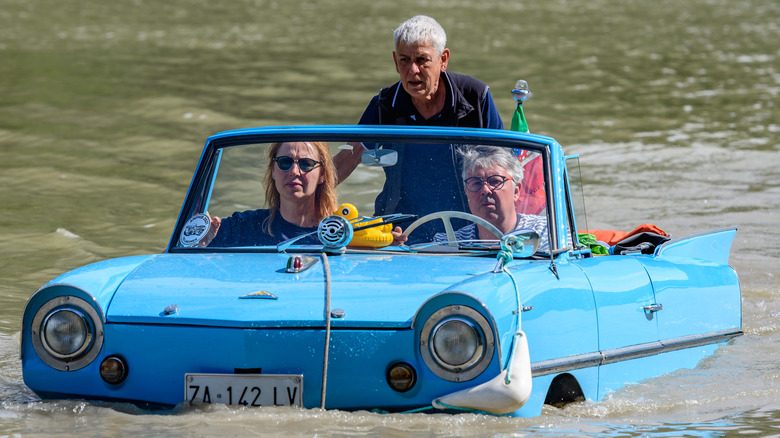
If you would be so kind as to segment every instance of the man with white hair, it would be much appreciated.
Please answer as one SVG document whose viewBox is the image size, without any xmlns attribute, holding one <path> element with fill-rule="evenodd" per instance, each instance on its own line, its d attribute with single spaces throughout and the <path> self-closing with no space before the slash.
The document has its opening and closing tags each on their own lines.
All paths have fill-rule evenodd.
<svg viewBox="0 0 780 438">
<path fill-rule="evenodd" d="M 419 125 L 503 129 L 503 124 L 486 84 L 474 78 L 446 71 L 451 52 L 446 47 L 446 33 L 439 23 L 431 17 L 418 15 L 402 23 L 394 32 L 393 61 L 401 79 L 397 83 L 384 87 L 370 102 L 359 123 L 369 125 Z M 460 170 L 454 145 L 426 145 L 393 145 L 384 147 L 398 151 L 398 165 L 385 168 L 386 180 L 383 192 L 376 198 L 375 215 L 399 212 L 423 215 L 436 211 L 451 210 L 467 211 L 467 205 L 459 179 Z M 360 162 L 362 148 L 354 147 L 352 151 L 344 150 L 334 157 L 340 181 L 345 179 Z"/>
<path fill-rule="evenodd" d="M 393 58 L 396 70 L 399 74 L 401 81 L 385 87 L 372 99 L 360 120 L 359 124 L 461 126 L 477 128 L 503 129 L 503 125 L 487 86 L 479 80 L 446 71 L 451 51 L 446 48 L 446 33 L 437 21 L 428 16 L 418 15 L 404 22 L 395 30 L 393 35 L 395 47 Z"/>
</svg>

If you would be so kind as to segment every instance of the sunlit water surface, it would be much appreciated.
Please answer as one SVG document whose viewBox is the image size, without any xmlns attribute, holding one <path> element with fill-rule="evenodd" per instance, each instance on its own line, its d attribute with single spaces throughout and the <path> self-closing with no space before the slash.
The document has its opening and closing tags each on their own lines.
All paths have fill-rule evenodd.
<svg viewBox="0 0 780 438">
<path fill-rule="evenodd" d="M 0 359 L 0 436 L 499 436 L 550 435 L 585 436 L 780 436 L 780 278 L 780 207 L 780 112 L 777 107 L 780 85 L 780 4 L 774 0 L 654 1 L 563 0 L 544 2 L 508 0 L 481 2 L 455 0 L 350 2 L 345 0 L 208 2 L 192 1 L 4 0 L 0 12 Z M 274 408 L 256 410 L 218 406 L 182 409 L 167 415 L 144 414 L 132 407 L 68 401 L 41 401 L 23 385 L 18 349 L 20 321 L 26 299 L 47 280 L 70 269 L 106 258 L 162 251 L 167 241 L 206 136 L 232 128 L 283 124 L 354 123 L 378 88 L 397 79 L 392 64 L 391 30 L 415 12 L 436 16 L 448 31 L 452 70 L 476 76 L 489 84 L 506 125 L 514 105 L 509 91 L 517 78 L 527 79 L 534 94 L 525 106 L 531 131 L 555 137 L 569 154 L 581 154 L 590 227 L 628 230 L 649 221 L 677 236 L 733 225 L 740 227 L 730 257 L 742 281 L 744 335 L 695 367 L 631 385 L 599 402 L 576 403 L 564 409 L 546 408 L 541 418 L 517 419 L 473 415 L 387 414 Z"/>
</svg>

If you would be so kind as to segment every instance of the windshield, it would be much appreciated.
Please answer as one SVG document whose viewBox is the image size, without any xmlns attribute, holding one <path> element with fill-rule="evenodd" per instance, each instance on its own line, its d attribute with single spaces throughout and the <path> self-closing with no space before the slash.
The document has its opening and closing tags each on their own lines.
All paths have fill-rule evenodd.
<svg viewBox="0 0 780 438">
<path fill-rule="evenodd" d="M 319 141 L 310 137 L 300 141 L 260 142 L 217 147 L 205 156 L 186 208 L 176 247 L 207 249 L 284 249 L 328 246 L 406 251 L 443 246 L 450 250 L 463 250 L 478 242 L 491 242 L 494 246 L 501 235 L 519 229 L 535 230 L 539 236 L 539 251 L 548 251 L 546 193 L 543 168 L 545 149 L 539 145 L 522 147 L 492 144 L 488 142 L 448 144 L 438 142 L 338 141 Z M 351 224 L 340 242 L 323 242 L 323 227 L 340 227 L 345 221 Z"/>
</svg>

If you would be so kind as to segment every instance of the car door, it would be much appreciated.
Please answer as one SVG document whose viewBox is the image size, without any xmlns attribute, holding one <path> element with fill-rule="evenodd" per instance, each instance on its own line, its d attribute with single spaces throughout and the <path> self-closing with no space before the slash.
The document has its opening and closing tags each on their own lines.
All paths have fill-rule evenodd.
<svg viewBox="0 0 780 438">
<path fill-rule="evenodd" d="M 600 396 L 613 389 L 641 378 L 644 374 L 642 367 L 655 367 L 656 355 L 663 347 L 658 341 L 657 304 L 651 280 L 643 265 L 632 255 L 604 256 L 594 256 L 577 242 L 571 254 L 571 263 L 581 269 L 591 286 L 597 317 L 598 347 L 603 359 L 599 374 L 599 392 Z M 565 180 L 567 197 L 565 207 L 568 230 L 588 230 L 587 226 L 578 160 L 576 156 L 566 158 L 566 176 Z M 575 240 L 578 233 L 572 232 L 569 238 Z"/>
<path fill-rule="evenodd" d="M 655 295 L 648 275 L 643 266 L 633 256 L 606 256 L 585 258 L 574 262 L 584 273 L 591 285 L 598 317 L 599 349 L 608 356 L 607 352 L 650 343 L 658 342 L 658 328 L 655 307 Z"/>
</svg>

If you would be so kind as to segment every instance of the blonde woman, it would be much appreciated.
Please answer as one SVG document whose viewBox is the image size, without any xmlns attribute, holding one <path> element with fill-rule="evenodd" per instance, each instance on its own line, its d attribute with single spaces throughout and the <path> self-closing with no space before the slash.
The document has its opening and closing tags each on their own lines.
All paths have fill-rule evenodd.
<svg viewBox="0 0 780 438">
<path fill-rule="evenodd" d="M 268 167 L 265 175 L 266 197 L 267 209 L 251 210 L 236 213 L 225 219 L 213 216 L 209 231 L 202 241 L 200 246 L 223 247 L 272 245 L 316 230 L 319 223 L 323 218 L 335 211 L 338 206 L 335 191 L 337 175 L 326 143 L 318 142 L 292 142 L 290 143 L 272 143 L 268 151 Z M 318 243 L 316 235 L 301 239 L 300 244 Z"/>
</svg>

